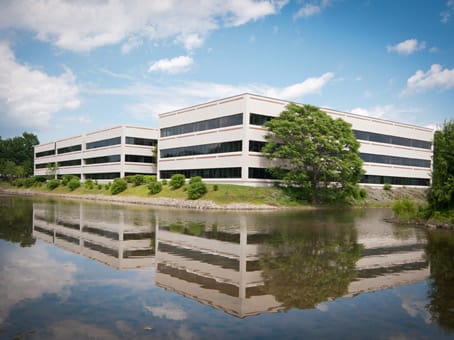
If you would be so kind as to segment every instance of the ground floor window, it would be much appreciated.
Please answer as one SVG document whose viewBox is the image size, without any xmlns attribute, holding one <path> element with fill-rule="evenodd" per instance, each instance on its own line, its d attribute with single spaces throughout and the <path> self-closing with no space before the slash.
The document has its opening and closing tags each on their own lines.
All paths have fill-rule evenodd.
<svg viewBox="0 0 454 340">
<path fill-rule="evenodd" d="M 200 176 L 203 178 L 241 178 L 241 167 L 236 167 L 234 168 L 219 168 L 197 169 L 188 169 L 168 170 L 164 170 L 160 171 L 160 177 L 164 179 L 170 178 L 173 174 L 183 174 L 187 178 L 195 177 L 196 176 Z"/>
<path fill-rule="evenodd" d="M 402 185 L 425 186 L 430 186 L 430 180 L 425 178 L 419 178 L 397 177 L 387 176 L 367 175 L 363 175 L 362 179 L 361 179 L 360 183 L 371 184 L 383 184 Z"/>
<path fill-rule="evenodd" d="M 85 174 L 85 178 L 88 179 L 111 179 L 120 178 L 120 173 L 118 172 L 112 172 L 110 173 L 97 173 Z"/>
<path fill-rule="evenodd" d="M 248 178 L 261 179 L 277 179 L 269 173 L 266 168 L 257 168 L 249 167 L 248 170 Z"/>
</svg>

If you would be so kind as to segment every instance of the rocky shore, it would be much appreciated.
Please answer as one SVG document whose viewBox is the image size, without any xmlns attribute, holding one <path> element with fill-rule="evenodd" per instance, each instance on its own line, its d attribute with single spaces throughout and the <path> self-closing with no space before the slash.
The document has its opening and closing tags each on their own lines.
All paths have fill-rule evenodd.
<svg viewBox="0 0 454 340">
<path fill-rule="evenodd" d="M 0 188 L 0 193 L 24 195 L 25 196 L 59 198 L 73 200 L 84 200 L 100 202 L 124 204 L 149 205 L 151 206 L 166 207 L 202 210 L 257 210 L 277 210 L 283 208 L 269 205 L 256 205 L 244 203 L 234 203 L 223 205 L 216 204 L 215 202 L 204 200 L 185 200 L 170 198 L 158 198 L 144 197 L 122 196 L 94 195 L 83 195 L 61 194 L 41 192 L 28 189 L 10 189 Z"/>
</svg>

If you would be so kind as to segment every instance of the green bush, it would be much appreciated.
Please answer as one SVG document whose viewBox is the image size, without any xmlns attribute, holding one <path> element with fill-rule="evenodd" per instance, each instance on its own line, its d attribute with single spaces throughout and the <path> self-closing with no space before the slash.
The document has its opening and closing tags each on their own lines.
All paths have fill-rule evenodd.
<svg viewBox="0 0 454 340">
<path fill-rule="evenodd" d="M 97 184 L 97 188 L 98 190 L 102 190 L 103 187 L 102 184 Z"/>
<path fill-rule="evenodd" d="M 384 190 L 386 191 L 390 191 L 392 188 L 391 184 L 387 183 L 385 183 L 383 187 Z"/>
<path fill-rule="evenodd" d="M 76 176 L 72 176 L 72 177 L 68 183 L 67 184 L 67 185 L 70 190 L 70 191 L 74 191 L 76 189 L 80 187 L 80 179 Z"/>
<path fill-rule="evenodd" d="M 157 177 L 154 175 L 145 175 L 144 178 L 144 182 L 145 184 L 149 184 L 153 182 L 156 182 L 157 181 Z"/>
<path fill-rule="evenodd" d="M 49 190 L 53 190 L 59 186 L 60 185 L 60 181 L 57 179 L 52 179 L 47 182 L 47 187 Z"/>
<path fill-rule="evenodd" d="M 145 180 L 144 175 L 137 174 L 133 176 L 133 180 L 132 182 L 134 186 L 138 186 L 144 184 L 145 182 Z"/>
<path fill-rule="evenodd" d="M 162 188 L 162 184 L 160 182 L 154 181 L 155 182 L 151 182 L 148 186 L 149 191 L 150 189 L 150 194 L 156 194 L 160 192 L 161 192 Z"/>
<path fill-rule="evenodd" d="M 359 195 L 361 199 L 363 199 L 367 198 L 368 194 L 366 190 L 363 188 L 362 187 L 359 191 Z"/>
<path fill-rule="evenodd" d="M 123 179 L 128 183 L 133 183 L 134 179 L 134 176 L 132 175 L 128 175 L 130 176 L 125 176 Z"/>
<path fill-rule="evenodd" d="M 119 178 L 115 178 L 110 188 L 111 193 L 114 195 L 118 194 L 126 190 L 127 186 L 127 182 L 123 179 Z"/>
<path fill-rule="evenodd" d="M 47 180 L 46 176 L 42 176 L 38 175 L 39 176 L 34 176 L 33 178 L 35 183 L 39 182 L 40 183 L 45 183 Z"/>
<path fill-rule="evenodd" d="M 12 185 L 17 187 L 21 187 L 25 185 L 25 178 L 21 178 L 13 180 Z"/>
<path fill-rule="evenodd" d="M 66 186 L 69 182 L 74 176 L 70 175 L 66 175 L 62 176 L 61 184 L 64 186 Z"/>
<path fill-rule="evenodd" d="M 106 190 L 110 190 L 111 185 L 110 181 L 108 184 L 107 182 L 104 186 L 105 191 Z"/>
<path fill-rule="evenodd" d="M 408 221 L 412 219 L 414 219 L 418 217 L 418 209 L 416 205 L 412 200 L 406 198 L 404 199 L 395 201 L 392 206 L 392 209 L 397 219 L 401 220 L 402 221 Z"/>
<path fill-rule="evenodd" d="M 197 199 L 201 197 L 207 192 L 207 188 L 205 184 L 202 182 L 197 182 L 197 181 L 190 184 L 189 185 L 187 192 L 187 197 L 192 200 Z"/>
<path fill-rule="evenodd" d="M 162 185 L 167 185 L 168 183 L 167 184 L 167 179 L 164 179 L 161 181 Z"/>
<path fill-rule="evenodd" d="M 215 184 L 213 186 L 213 191 L 218 191 L 218 186 L 219 185 Z"/>
<path fill-rule="evenodd" d="M 89 179 L 84 182 L 84 187 L 89 190 L 95 189 L 94 188 L 95 184 L 93 180 Z"/>
<path fill-rule="evenodd" d="M 169 185 L 174 189 L 177 189 L 181 187 L 185 184 L 186 177 L 182 174 L 175 174 L 171 177 Z"/>
<path fill-rule="evenodd" d="M 198 182 L 202 182 L 202 177 L 198 176 L 193 176 L 195 177 L 191 177 L 189 183 L 190 184 L 196 183 Z"/>
</svg>

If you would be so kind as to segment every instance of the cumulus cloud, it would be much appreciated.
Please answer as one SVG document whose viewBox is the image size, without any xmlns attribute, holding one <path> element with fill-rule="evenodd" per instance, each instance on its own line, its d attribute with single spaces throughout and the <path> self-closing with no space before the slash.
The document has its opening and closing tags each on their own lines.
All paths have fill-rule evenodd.
<svg viewBox="0 0 454 340">
<path fill-rule="evenodd" d="M 195 6 L 192 0 L 175 1 L 145 1 L 139 0 L 97 1 L 75 1 L 55 0 L 41 1 L 29 0 L 19 1 L 7 0 L 2 2 L 2 10 L 0 14 L 0 28 L 14 28 L 30 30 L 36 33 L 36 38 L 42 41 L 49 42 L 60 48 L 78 52 L 89 51 L 98 47 L 115 44 L 122 43 L 122 52 L 127 53 L 144 39 L 151 41 L 157 41 L 169 38 L 181 43 L 188 49 L 201 46 L 205 37 L 212 31 L 221 27 L 238 26 L 276 13 L 288 2 L 284 0 L 279 1 L 271 0 L 215 0 L 198 2 Z"/>
<path fill-rule="evenodd" d="M 450 0 L 446 2 L 446 9 L 440 13 L 441 18 L 441 22 L 445 24 L 449 22 L 450 18 L 453 16 L 454 12 L 454 0 Z"/>
<path fill-rule="evenodd" d="M 302 6 L 294 15 L 294 19 L 311 17 L 312 16 L 316 15 L 322 12 L 323 9 L 330 5 L 331 0 L 323 0 L 319 1 L 316 1 L 312 3 L 307 3 Z"/>
<path fill-rule="evenodd" d="M 162 59 L 155 62 L 151 65 L 148 71 L 151 72 L 162 72 L 172 74 L 182 73 L 188 71 L 189 67 L 193 62 L 192 58 L 188 56 L 181 56 L 170 59 Z"/>
<path fill-rule="evenodd" d="M 406 95 L 419 92 L 424 92 L 429 90 L 438 88 L 441 89 L 449 89 L 454 88 L 454 69 L 443 68 L 440 64 L 433 64 L 427 72 L 420 70 L 416 71 L 416 73 L 407 80 L 407 87 L 402 91 L 401 95 Z"/>
<path fill-rule="evenodd" d="M 320 93 L 322 89 L 334 76 L 334 73 L 328 72 L 317 78 L 315 77 L 309 78 L 304 81 L 300 83 L 295 84 L 279 89 L 271 88 L 264 93 L 270 96 L 288 100 L 295 100 L 309 94 L 316 94 Z"/>
<path fill-rule="evenodd" d="M 376 106 L 369 109 L 358 107 L 351 110 L 351 114 L 352 113 L 360 115 L 372 117 L 381 118 L 390 114 L 391 113 L 396 111 L 396 108 L 392 105 L 384 105 L 382 106 Z"/>
<path fill-rule="evenodd" d="M 11 123 L 29 128 L 45 126 L 53 114 L 63 109 L 77 109 L 80 105 L 79 90 L 75 82 L 75 77 L 71 71 L 66 68 L 64 72 L 58 76 L 50 76 L 42 71 L 34 69 L 29 66 L 18 63 L 11 49 L 8 44 L 4 42 L 0 42 L 0 109 Z"/>
<path fill-rule="evenodd" d="M 426 44 L 424 41 L 420 42 L 416 39 L 410 39 L 403 41 L 394 45 L 388 45 L 387 47 L 387 51 L 390 52 L 395 52 L 399 54 L 408 55 L 412 54 L 418 51 L 422 50 L 426 48 Z"/>
</svg>

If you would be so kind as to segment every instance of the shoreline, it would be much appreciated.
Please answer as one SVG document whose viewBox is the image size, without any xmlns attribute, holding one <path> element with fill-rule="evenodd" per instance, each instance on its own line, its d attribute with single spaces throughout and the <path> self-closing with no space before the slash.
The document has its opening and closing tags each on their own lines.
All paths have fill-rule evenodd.
<svg viewBox="0 0 454 340">
<path fill-rule="evenodd" d="M 69 200 L 85 200 L 95 202 L 140 205 L 146 205 L 158 207 L 166 207 L 183 209 L 202 210 L 217 210 L 240 211 L 268 211 L 290 209 L 295 209 L 290 207 L 283 207 L 268 205 L 257 205 L 245 203 L 231 203 L 224 205 L 219 205 L 212 201 L 202 200 L 184 200 L 172 198 L 155 198 L 149 197 L 125 196 L 89 195 L 91 194 L 81 195 L 39 192 L 28 189 L 12 189 L 0 188 L 0 194 L 13 194 L 31 197 L 38 197 L 59 198 Z M 301 207 L 301 209 L 313 209 L 313 207 Z"/>
</svg>

